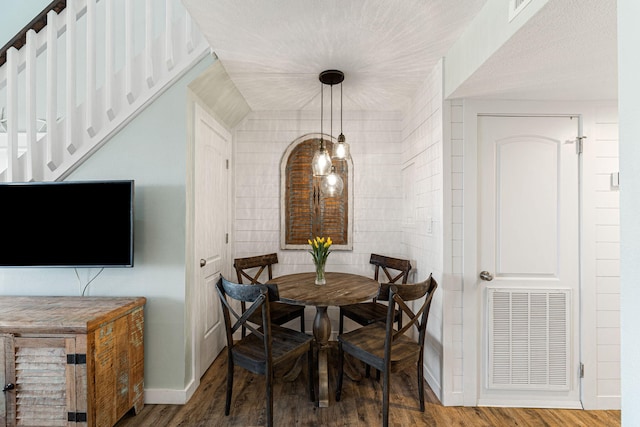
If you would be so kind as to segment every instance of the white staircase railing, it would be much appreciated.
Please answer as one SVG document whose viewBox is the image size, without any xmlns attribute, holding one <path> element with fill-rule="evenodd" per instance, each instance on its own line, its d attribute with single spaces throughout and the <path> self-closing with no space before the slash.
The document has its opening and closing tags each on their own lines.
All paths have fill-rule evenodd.
<svg viewBox="0 0 640 427">
<path fill-rule="evenodd" d="M 178 0 L 67 0 L 67 6 L 60 14 L 50 11 L 47 16 L 47 26 L 37 33 L 29 29 L 25 45 L 19 50 L 9 48 L 6 63 L 0 67 L 0 182 L 61 180 L 135 116 L 143 108 L 209 52 L 208 44 L 191 22 L 190 16 Z"/>
</svg>

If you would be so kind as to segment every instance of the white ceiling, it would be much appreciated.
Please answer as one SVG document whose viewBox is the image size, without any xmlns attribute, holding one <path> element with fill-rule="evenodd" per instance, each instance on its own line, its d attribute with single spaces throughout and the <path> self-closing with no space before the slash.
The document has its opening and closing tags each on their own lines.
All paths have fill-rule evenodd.
<svg viewBox="0 0 640 427">
<path fill-rule="evenodd" d="M 182 0 L 234 83 L 252 110 L 294 110 L 319 108 L 320 85 L 317 74 L 326 69 L 338 69 L 344 72 L 344 110 L 401 110 L 406 107 L 425 78 L 481 8 L 487 0 Z M 616 0 L 550 0 L 546 6 L 454 92 L 453 96 L 516 99 L 616 99 Z"/>
<path fill-rule="evenodd" d="M 527 22 L 526 26 L 519 31 L 454 92 L 453 97 L 470 97 L 541 100 L 617 100 L 617 29 L 616 0 L 549 0 L 548 4 Z"/>
</svg>

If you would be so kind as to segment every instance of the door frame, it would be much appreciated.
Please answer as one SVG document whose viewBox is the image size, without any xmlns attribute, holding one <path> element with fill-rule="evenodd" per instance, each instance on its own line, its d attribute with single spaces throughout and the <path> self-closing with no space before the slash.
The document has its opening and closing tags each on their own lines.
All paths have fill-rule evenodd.
<svg viewBox="0 0 640 427">
<path fill-rule="evenodd" d="M 186 348 L 190 348 L 191 354 L 187 356 L 191 363 L 190 370 L 190 378 L 186 378 L 187 383 L 185 389 L 185 402 L 189 400 L 200 384 L 199 338 L 198 333 L 199 312 L 196 308 L 198 304 L 195 288 L 198 283 L 199 268 L 196 255 L 195 216 L 195 144 L 196 108 L 200 108 L 211 117 L 213 121 L 228 131 L 231 136 L 233 144 L 233 132 L 226 127 L 197 95 L 189 89 L 187 99 L 187 168 L 186 185 L 186 237 L 185 260 L 186 277 L 185 290 L 185 328 Z M 231 258 L 233 251 L 233 241 L 231 237 L 233 225 L 232 214 L 234 210 L 233 183 L 233 163 L 232 159 L 234 151 L 233 145 L 229 149 L 229 168 L 227 213 L 229 240 L 224 253 L 227 262 L 223 262 L 222 274 L 227 277 L 231 277 Z"/>
<path fill-rule="evenodd" d="M 479 271 L 478 260 L 478 156 L 477 143 L 478 115 L 548 116 L 576 116 L 582 120 L 582 135 L 592 134 L 584 118 L 585 112 L 592 113 L 584 104 L 557 102 L 494 101 L 464 100 L 463 105 L 464 158 L 463 195 L 463 303 L 462 317 L 463 375 L 462 389 L 464 406 L 477 406 L 481 387 L 480 375 L 482 375 L 480 353 L 482 349 L 481 332 L 477 320 L 480 313 L 480 303 L 475 288 Z M 581 380 L 580 398 L 584 407 L 590 406 L 585 402 L 595 402 L 597 390 L 596 375 L 596 325 L 595 316 L 585 316 L 581 313 L 596 313 L 595 286 L 595 263 L 584 262 L 585 259 L 595 259 L 594 199 L 584 190 L 594 188 L 591 167 L 594 154 L 586 142 L 579 163 L 578 180 L 580 185 L 579 204 L 580 225 L 579 230 L 579 276 L 580 300 L 578 304 L 580 323 L 578 332 L 580 360 L 591 374 Z"/>
</svg>

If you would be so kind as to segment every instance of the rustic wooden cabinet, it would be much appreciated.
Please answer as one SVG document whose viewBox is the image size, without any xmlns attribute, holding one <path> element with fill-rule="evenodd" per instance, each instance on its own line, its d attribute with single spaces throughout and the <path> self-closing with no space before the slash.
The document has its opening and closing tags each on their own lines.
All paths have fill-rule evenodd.
<svg viewBox="0 0 640 427">
<path fill-rule="evenodd" d="M 22 297 L 0 296 L 0 385 L 3 389 L 4 398 L 0 398 L 0 426 L 112 426 L 132 408 L 138 413 L 142 409 L 144 401 L 144 319 L 143 308 L 146 298 L 78 297 Z"/>
</svg>

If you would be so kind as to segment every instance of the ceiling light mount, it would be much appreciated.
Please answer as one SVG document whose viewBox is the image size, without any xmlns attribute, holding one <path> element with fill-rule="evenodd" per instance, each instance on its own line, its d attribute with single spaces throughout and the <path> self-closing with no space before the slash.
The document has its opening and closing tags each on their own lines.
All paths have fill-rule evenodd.
<svg viewBox="0 0 640 427">
<path fill-rule="evenodd" d="M 319 74 L 319 79 L 322 84 L 328 85 L 332 86 L 336 84 L 342 83 L 344 79 L 344 72 L 337 70 L 325 70 Z"/>
</svg>

